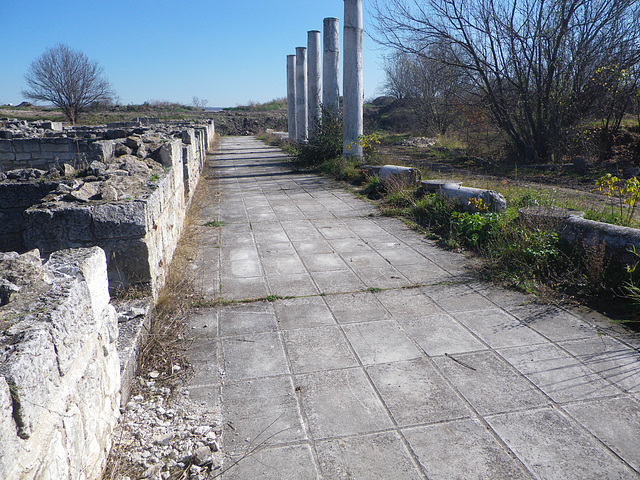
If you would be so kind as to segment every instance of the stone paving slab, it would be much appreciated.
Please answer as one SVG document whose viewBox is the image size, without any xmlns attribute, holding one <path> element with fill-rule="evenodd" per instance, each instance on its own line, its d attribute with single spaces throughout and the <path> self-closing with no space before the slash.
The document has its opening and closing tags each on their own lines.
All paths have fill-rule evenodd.
<svg viewBox="0 0 640 480">
<path fill-rule="evenodd" d="M 225 420 L 224 447 L 227 458 L 222 479 L 532 479 L 640 478 L 640 338 L 594 312 L 536 304 L 534 298 L 477 281 L 466 267 L 470 261 L 463 255 L 444 251 L 399 221 L 378 215 L 374 205 L 359 199 L 332 180 L 292 170 L 283 153 L 252 138 L 221 138 L 218 153 L 210 159 L 215 176 L 206 180 L 219 193 L 200 214 L 202 224 L 216 220 L 216 225 L 201 231 L 200 250 L 193 263 L 194 283 L 204 298 L 216 303 L 193 314 L 190 320 L 192 342 L 190 356 L 195 372 L 190 384 L 192 397 L 212 406 L 221 403 Z"/>
</svg>

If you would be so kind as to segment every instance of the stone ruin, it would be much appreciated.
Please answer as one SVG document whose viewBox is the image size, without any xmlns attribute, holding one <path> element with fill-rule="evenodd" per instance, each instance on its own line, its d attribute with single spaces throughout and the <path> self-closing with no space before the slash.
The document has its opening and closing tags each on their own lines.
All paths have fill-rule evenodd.
<svg viewBox="0 0 640 480">
<path fill-rule="evenodd" d="M 215 133 L 213 122 L 160 124 L 153 120 L 73 129 L 51 122 L 29 123 L 0 119 L 0 439 L 0 478 L 100 479 L 110 447 L 110 437 L 136 363 L 136 345 L 144 335 L 149 308 L 163 284 L 196 186 Z M 133 288 L 149 297 L 147 301 L 119 304 L 117 313 L 109 293 Z"/>
<path fill-rule="evenodd" d="M 213 122 L 198 124 L 180 123 L 145 125 L 141 122 L 111 124 L 107 128 L 83 127 L 72 129 L 44 129 L 47 123 L 31 126 L 5 120 L 0 136 L 0 147 L 0 251 L 26 252 L 37 248 L 44 255 L 61 249 L 100 246 L 107 255 L 110 290 L 136 288 L 149 291 L 155 296 L 163 284 L 167 268 L 181 231 L 183 217 L 198 180 L 206 154 L 215 133 Z M 24 127 L 24 131 L 17 133 L 17 127 Z"/>
<path fill-rule="evenodd" d="M 116 344 L 118 333 L 118 317 L 108 294 L 105 255 L 99 247 L 54 252 L 44 264 L 38 252 L 0 254 L 0 277 L 2 281 L 2 306 L 0 310 L 0 437 L 0 479 L 52 478 L 61 479 L 100 478 L 110 446 L 110 436 L 119 415 L 120 399 L 120 366 Z"/>
</svg>

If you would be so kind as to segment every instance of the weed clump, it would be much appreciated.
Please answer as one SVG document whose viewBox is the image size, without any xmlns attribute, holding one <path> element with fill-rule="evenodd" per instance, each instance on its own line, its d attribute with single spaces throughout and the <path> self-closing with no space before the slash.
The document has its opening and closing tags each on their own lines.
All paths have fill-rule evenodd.
<svg viewBox="0 0 640 480">
<path fill-rule="evenodd" d="M 335 160 L 342 155 L 342 121 L 341 116 L 334 116 L 324 108 L 322 120 L 315 126 L 314 133 L 310 138 L 308 142 L 297 146 L 296 159 L 296 163 L 303 168 L 317 168 L 327 161 Z"/>
<path fill-rule="evenodd" d="M 640 314 L 640 280 L 635 272 L 640 263 L 626 268 L 610 260 L 603 244 L 585 245 L 570 245 L 560 237 L 557 223 L 546 219 L 523 219 L 519 214 L 519 207 L 523 205 L 535 205 L 544 200 L 527 192 L 523 195 L 502 214 L 481 211 L 472 213 L 463 210 L 463 205 L 433 194 L 419 197 L 407 189 L 384 186 L 371 178 L 360 191 L 371 198 L 380 198 L 380 206 L 385 214 L 403 217 L 423 228 L 444 247 L 450 249 L 463 249 L 474 252 L 482 259 L 479 271 L 480 277 L 502 285 L 538 295 L 550 300 L 578 298 L 591 305 L 611 307 L 611 297 L 618 299 L 617 304 L 622 307 L 626 320 Z"/>
</svg>

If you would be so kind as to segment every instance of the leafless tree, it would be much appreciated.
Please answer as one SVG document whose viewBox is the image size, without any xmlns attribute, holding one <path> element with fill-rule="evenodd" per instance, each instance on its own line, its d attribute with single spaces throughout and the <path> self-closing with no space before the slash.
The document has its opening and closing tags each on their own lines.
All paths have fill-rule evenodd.
<svg viewBox="0 0 640 480">
<path fill-rule="evenodd" d="M 384 69 L 386 77 L 385 87 L 386 93 L 399 99 L 403 99 L 415 114 L 417 126 L 422 130 L 432 134 L 445 134 L 457 117 L 456 107 L 462 95 L 461 85 L 462 71 L 441 61 L 436 61 L 431 58 L 444 55 L 444 52 L 428 56 L 418 55 L 406 52 L 396 51 L 386 58 Z M 430 50 L 436 50 L 438 46 L 432 46 Z"/>
<path fill-rule="evenodd" d="M 403 99 L 410 95 L 412 90 L 411 85 L 411 80 L 414 64 L 412 55 L 408 53 L 400 51 L 395 51 L 384 58 L 383 69 L 385 73 L 385 80 L 383 86 L 384 93 L 398 99 Z"/>
<path fill-rule="evenodd" d="M 45 101 L 59 107 L 72 124 L 76 123 L 80 114 L 93 103 L 110 101 L 114 94 L 109 82 L 103 75 L 103 70 L 96 61 L 89 60 L 84 53 L 61 44 L 49 49 L 33 62 L 25 76 L 29 89 L 21 92 L 26 98 L 36 101 Z"/>
<path fill-rule="evenodd" d="M 571 127 L 596 111 L 607 82 L 603 71 L 610 72 L 612 77 L 632 70 L 640 60 L 640 2 L 631 0 L 373 0 L 373 9 L 377 20 L 378 40 L 383 44 L 461 69 L 464 74 L 468 93 L 486 105 L 495 123 L 508 137 L 518 153 L 529 161 L 547 160 L 560 150 Z M 432 50 L 433 45 L 443 46 L 447 54 L 442 58 L 442 49 Z"/>
<path fill-rule="evenodd" d="M 192 99 L 192 103 L 194 107 L 200 109 L 204 109 L 208 103 L 208 99 L 201 99 L 197 96 L 193 96 Z"/>
</svg>

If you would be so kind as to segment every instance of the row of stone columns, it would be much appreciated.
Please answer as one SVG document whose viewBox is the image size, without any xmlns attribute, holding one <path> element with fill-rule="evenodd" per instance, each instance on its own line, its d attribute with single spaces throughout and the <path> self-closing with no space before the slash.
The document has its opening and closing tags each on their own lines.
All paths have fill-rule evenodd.
<svg viewBox="0 0 640 480">
<path fill-rule="evenodd" d="M 304 142 L 315 133 L 322 120 L 322 105 L 328 114 L 338 116 L 339 109 L 339 20 L 335 18 L 325 18 L 323 24 L 322 60 L 320 47 L 321 43 L 321 32 L 316 30 L 309 31 L 307 47 L 296 47 L 296 54 L 287 56 L 287 88 L 289 137 L 291 141 Z M 363 31 L 362 0 L 344 0 L 345 9 L 343 75 L 343 154 L 362 157 L 362 150 L 357 141 L 363 133 L 363 95 L 362 50 Z"/>
</svg>

